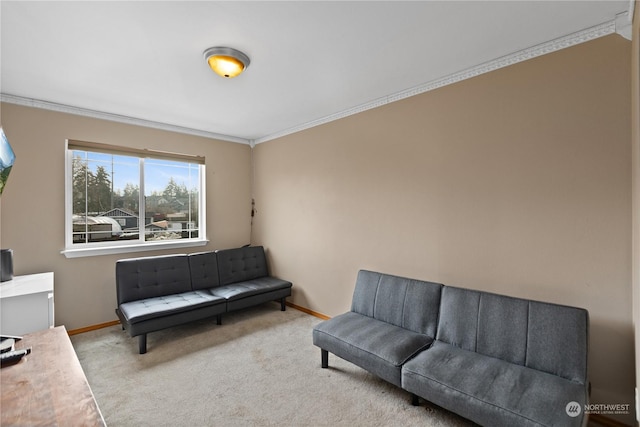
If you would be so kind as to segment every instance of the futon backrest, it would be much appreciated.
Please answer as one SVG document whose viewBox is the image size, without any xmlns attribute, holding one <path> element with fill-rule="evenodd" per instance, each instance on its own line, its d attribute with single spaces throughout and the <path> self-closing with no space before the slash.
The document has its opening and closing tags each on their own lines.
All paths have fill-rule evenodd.
<svg viewBox="0 0 640 427">
<path fill-rule="evenodd" d="M 268 272 L 264 248 L 261 246 L 250 246 L 240 248 L 220 250 L 216 252 L 218 265 L 219 281 L 221 286 L 229 284 L 253 279 L 268 276 Z"/>
<path fill-rule="evenodd" d="M 116 283 L 118 304 L 153 297 L 191 291 L 191 282 L 189 264 L 187 255 L 181 254 L 179 255 L 155 256 L 120 260 L 116 262 Z"/>
<path fill-rule="evenodd" d="M 433 337 L 435 336 L 437 326 L 442 284 L 433 283 L 394 276 L 365 270 L 361 270 L 358 274 L 353 297 L 351 311 L 355 312 L 410 330 Z"/>
<path fill-rule="evenodd" d="M 215 252 L 201 252 L 197 253 L 189 254 L 188 257 L 191 274 L 191 282 L 193 290 L 211 289 L 220 285 L 219 278 L 217 257 Z"/>
<path fill-rule="evenodd" d="M 442 301 L 437 335 L 436 339 L 469 351 L 475 352 L 556 375 L 582 384 L 586 384 L 587 372 L 588 321 L 588 312 L 584 309 L 516 298 L 454 287 L 446 286 L 442 292 Z"/>
</svg>

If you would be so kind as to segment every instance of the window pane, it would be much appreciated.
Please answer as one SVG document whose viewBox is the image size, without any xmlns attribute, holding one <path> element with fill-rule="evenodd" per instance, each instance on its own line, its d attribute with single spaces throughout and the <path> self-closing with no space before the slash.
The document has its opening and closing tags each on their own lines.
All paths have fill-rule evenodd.
<svg viewBox="0 0 640 427">
<path fill-rule="evenodd" d="M 204 171 L 204 160 L 198 157 L 177 154 L 154 157 L 154 153 L 148 150 L 133 150 L 94 143 L 84 143 L 80 141 L 68 141 L 68 162 L 66 222 L 66 239 L 68 252 L 72 254 L 86 251 L 93 254 L 128 252 L 140 246 L 157 247 L 161 240 L 169 240 L 169 246 L 184 246 L 205 243 L 205 223 L 200 211 L 205 205 L 201 187 Z"/>
<path fill-rule="evenodd" d="M 139 233 L 139 160 L 133 157 L 78 150 L 72 150 L 72 174 L 73 244 L 82 243 L 138 239 Z"/>
<path fill-rule="evenodd" d="M 145 159 L 144 167 L 145 193 L 145 240 L 149 241 L 162 240 L 169 240 L 199 237 L 199 219 L 200 173 L 199 165 L 176 161 L 152 159 Z"/>
</svg>

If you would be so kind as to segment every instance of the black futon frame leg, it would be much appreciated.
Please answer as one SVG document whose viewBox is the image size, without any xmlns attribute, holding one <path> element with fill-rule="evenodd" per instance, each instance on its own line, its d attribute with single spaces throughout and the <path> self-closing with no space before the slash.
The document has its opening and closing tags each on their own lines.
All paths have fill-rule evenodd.
<svg viewBox="0 0 640 427">
<path fill-rule="evenodd" d="M 414 406 L 419 406 L 420 402 L 420 397 L 413 393 L 411 393 L 411 404 Z"/>
<path fill-rule="evenodd" d="M 286 309 L 286 305 L 285 303 L 286 297 L 282 297 L 284 298 L 281 298 L 281 311 L 285 311 Z"/>
<path fill-rule="evenodd" d="M 147 335 L 145 334 L 143 334 L 138 336 L 139 348 L 139 354 L 145 354 L 147 350 L 146 345 L 146 341 Z"/>
<path fill-rule="evenodd" d="M 221 315 L 217 315 L 216 320 L 217 318 L 217 325 L 221 325 L 222 323 L 222 317 Z"/>
<path fill-rule="evenodd" d="M 324 368 L 328 368 L 328 352 L 327 350 L 321 349 L 321 367 Z"/>
</svg>

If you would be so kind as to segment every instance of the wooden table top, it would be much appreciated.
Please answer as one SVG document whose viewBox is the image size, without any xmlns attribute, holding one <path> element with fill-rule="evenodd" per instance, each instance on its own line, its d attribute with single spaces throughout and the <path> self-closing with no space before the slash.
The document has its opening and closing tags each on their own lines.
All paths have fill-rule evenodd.
<svg viewBox="0 0 640 427">
<path fill-rule="evenodd" d="M 23 339 L 16 342 L 16 349 L 31 347 L 31 353 L 14 365 L 2 367 L 0 371 L 0 391 L 1 395 L 0 412 L 0 425 L 5 426 L 106 426 L 64 326 L 57 327 L 24 335 Z"/>
</svg>

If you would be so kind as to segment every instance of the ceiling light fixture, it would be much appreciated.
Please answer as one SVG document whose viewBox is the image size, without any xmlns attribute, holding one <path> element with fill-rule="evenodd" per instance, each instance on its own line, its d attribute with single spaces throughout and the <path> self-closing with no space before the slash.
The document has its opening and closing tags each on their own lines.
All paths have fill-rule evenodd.
<svg viewBox="0 0 640 427">
<path fill-rule="evenodd" d="M 250 65 L 250 58 L 245 54 L 235 49 L 227 47 L 212 47 L 204 50 L 204 57 L 211 69 L 222 77 L 231 78 L 235 77 L 243 72 Z"/>
</svg>

